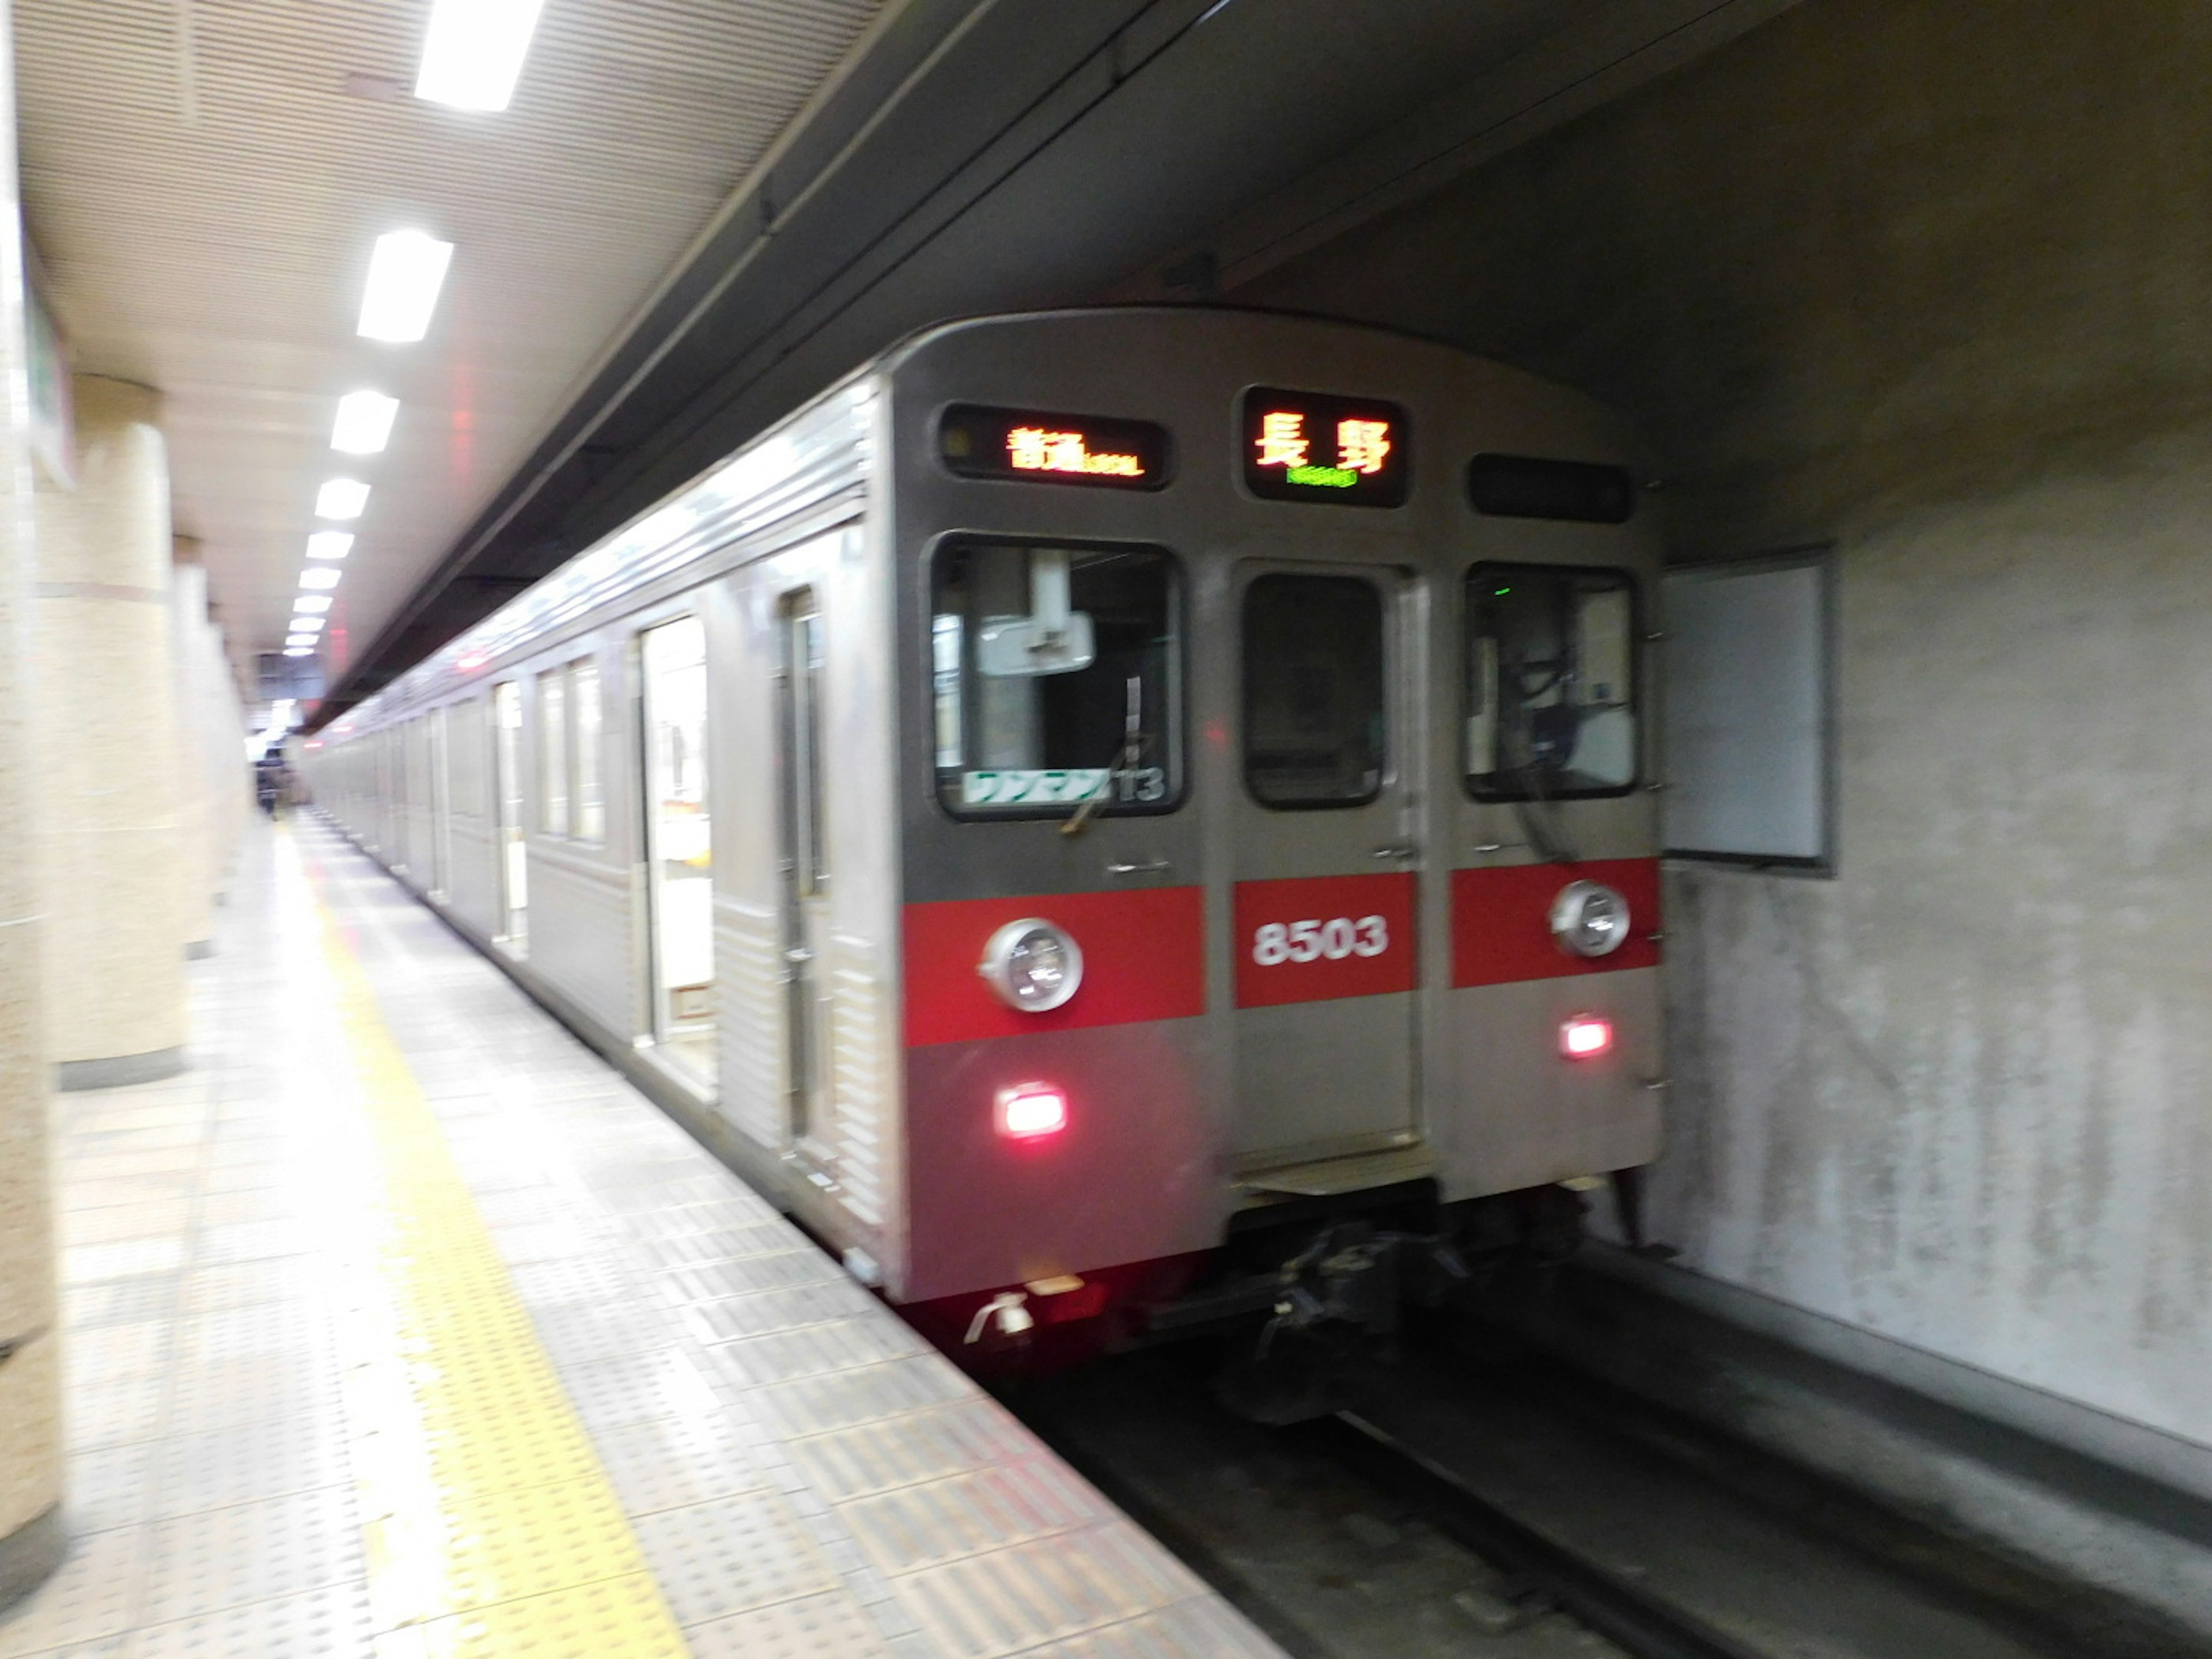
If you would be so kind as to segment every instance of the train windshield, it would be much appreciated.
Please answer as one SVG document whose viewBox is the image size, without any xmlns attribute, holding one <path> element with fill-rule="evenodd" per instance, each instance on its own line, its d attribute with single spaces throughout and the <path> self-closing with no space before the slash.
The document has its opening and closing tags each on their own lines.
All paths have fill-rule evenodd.
<svg viewBox="0 0 2212 1659">
<path fill-rule="evenodd" d="M 1469 792 L 1478 799 L 1516 801 L 1622 794 L 1633 787 L 1638 770 L 1633 583 L 1626 571 L 1553 566 L 1485 563 L 1474 566 L 1467 580 L 1466 731 L 1463 763 Z"/>
<path fill-rule="evenodd" d="M 1171 557 L 1156 548 L 1073 547 L 1003 541 L 959 540 L 943 546 L 933 562 L 932 621 L 935 762 L 941 801 L 956 817 L 1064 817 L 1095 799 L 1097 812 L 1165 811 L 1181 796 L 1180 585 Z"/>
<path fill-rule="evenodd" d="M 1384 612 L 1381 592 L 1371 582 L 1357 577 L 1285 573 L 1259 576 L 1247 590 L 1243 607 L 1243 711 L 1246 782 L 1255 800 L 1274 808 L 1325 808 L 1365 805 L 1381 793 L 1385 773 L 1387 707 Z"/>
</svg>

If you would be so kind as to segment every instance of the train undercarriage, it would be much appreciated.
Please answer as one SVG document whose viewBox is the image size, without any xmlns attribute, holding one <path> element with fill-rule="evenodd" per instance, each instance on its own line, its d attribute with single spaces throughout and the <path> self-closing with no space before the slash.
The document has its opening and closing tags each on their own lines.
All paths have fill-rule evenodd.
<svg viewBox="0 0 2212 1659">
<path fill-rule="evenodd" d="M 1452 1203 L 1439 1202 L 1434 1182 L 1423 1179 L 1324 1197 L 1282 1199 L 1239 1212 L 1218 1251 L 1077 1277 L 1073 1275 L 903 1310 L 922 1332 L 967 1368 L 1000 1380 L 1052 1371 L 1108 1353 L 1162 1342 L 1210 1338 L 1228 1355 L 1216 1385 L 1224 1402 L 1243 1417 L 1273 1425 L 1305 1420 L 1334 1410 L 1333 1379 L 1355 1362 L 1389 1356 L 1407 1309 L 1445 1309 L 1488 1295 L 1540 1293 L 1581 1247 L 1591 1205 L 1587 1188 L 1609 1187 L 1616 1220 L 1631 1245 L 1642 1247 L 1639 1170 L 1624 1170 L 1595 1182 L 1549 1185 Z"/>
</svg>

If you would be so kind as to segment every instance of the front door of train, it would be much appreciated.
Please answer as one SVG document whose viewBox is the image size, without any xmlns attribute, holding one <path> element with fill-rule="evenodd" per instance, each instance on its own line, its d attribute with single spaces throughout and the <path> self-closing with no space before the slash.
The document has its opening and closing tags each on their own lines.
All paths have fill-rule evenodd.
<svg viewBox="0 0 2212 1659">
<path fill-rule="evenodd" d="M 1409 1145 L 1414 1138 L 1418 1062 L 1417 892 L 1419 852 L 1413 835 L 1419 743 L 1407 692 L 1415 591 L 1403 572 L 1367 566 L 1250 562 L 1240 567 L 1236 588 L 1241 659 L 1232 900 L 1237 1120 L 1235 1149 L 1243 1171 L 1281 1170 Z"/>
</svg>

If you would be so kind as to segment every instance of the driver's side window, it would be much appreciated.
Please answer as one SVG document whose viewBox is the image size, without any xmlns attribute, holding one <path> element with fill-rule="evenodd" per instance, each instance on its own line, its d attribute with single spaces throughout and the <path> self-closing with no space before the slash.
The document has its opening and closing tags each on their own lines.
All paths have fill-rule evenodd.
<svg viewBox="0 0 2212 1659">
<path fill-rule="evenodd" d="M 1635 593 L 1632 575 L 1620 569 L 1483 562 L 1468 573 L 1463 769 L 1469 793 L 1478 799 L 1501 800 L 1589 797 L 1622 793 L 1633 787 L 1638 774 L 1638 714 L 1635 685 Z"/>
<path fill-rule="evenodd" d="M 1065 817 L 1079 808 L 1117 814 L 1170 811 L 1182 797 L 1181 582 L 1173 558 L 1158 548 L 953 538 L 938 548 L 932 566 L 931 653 L 934 756 L 939 801 L 956 818 Z"/>
</svg>

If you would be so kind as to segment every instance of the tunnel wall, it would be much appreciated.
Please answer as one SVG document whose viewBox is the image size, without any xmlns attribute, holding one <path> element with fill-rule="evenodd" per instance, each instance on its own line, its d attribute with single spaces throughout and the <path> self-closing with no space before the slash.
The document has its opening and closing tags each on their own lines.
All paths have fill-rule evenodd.
<svg viewBox="0 0 2212 1659">
<path fill-rule="evenodd" d="M 1634 415 L 1657 450 L 1670 556 L 1689 560 L 1832 541 L 1839 563 L 1839 866 L 1832 881 L 1692 866 L 1670 876 L 1671 1133 L 1657 1181 L 1656 1229 L 1698 1271 L 2203 1444 L 2212 1433 L 2212 11 L 2150 0 L 2066 0 L 2027 9 L 1978 0 L 1809 0 L 1725 49 L 1226 296 L 1349 315 L 1432 333 L 1589 390 Z"/>
</svg>

